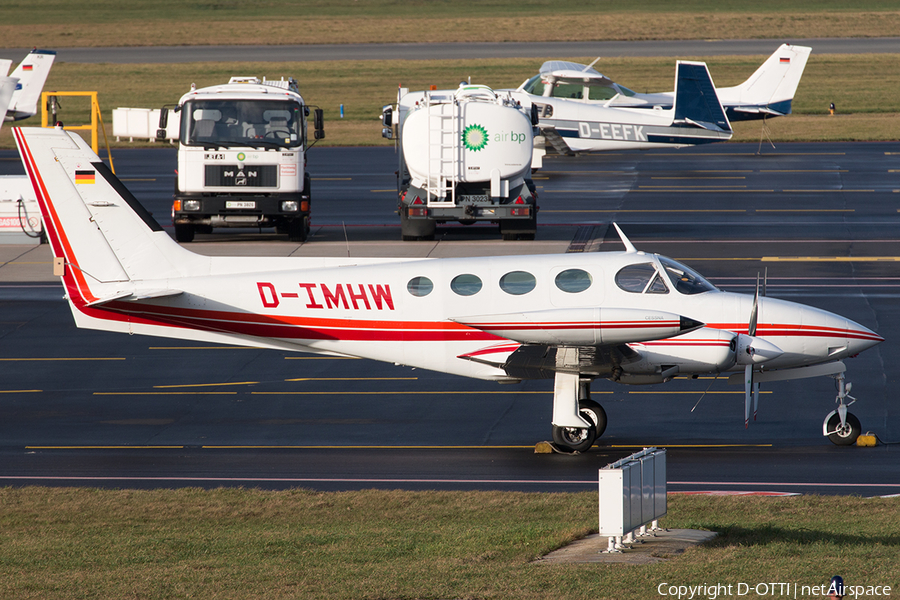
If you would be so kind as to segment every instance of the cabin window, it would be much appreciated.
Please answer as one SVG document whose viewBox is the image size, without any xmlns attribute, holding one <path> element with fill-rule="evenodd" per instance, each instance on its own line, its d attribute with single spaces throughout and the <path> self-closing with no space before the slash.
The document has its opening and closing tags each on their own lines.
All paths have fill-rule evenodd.
<svg viewBox="0 0 900 600">
<path fill-rule="evenodd" d="M 668 289 L 653 264 L 649 263 L 641 263 L 629 265 L 623 268 L 616 274 L 615 281 L 618 287 L 626 292 L 637 293 L 647 293 L 664 294 L 668 293 Z"/>
<path fill-rule="evenodd" d="M 580 84 L 557 83 L 554 86 L 552 93 L 552 97 L 556 98 L 583 99 L 583 90 L 584 86 Z"/>
<path fill-rule="evenodd" d="M 505 292 L 512 295 L 523 295 L 532 291 L 536 285 L 536 278 L 531 274 L 524 271 L 513 271 L 502 276 L 499 282 L 500 288 Z"/>
<path fill-rule="evenodd" d="M 416 297 L 424 297 L 431 293 L 433 289 L 433 283 L 428 277 L 418 276 L 420 277 L 415 277 L 410 280 L 407 285 L 407 289 L 410 294 Z"/>
<path fill-rule="evenodd" d="M 688 267 L 668 258 L 662 257 L 658 257 L 663 266 L 672 284 L 679 293 L 687 295 L 692 295 L 717 290 L 714 286 L 697 273 Z"/>
<path fill-rule="evenodd" d="M 614 97 L 618 92 L 613 86 L 589 86 L 589 100 L 608 100 Z"/>
<path fill-rule="evenodd" d="M 556 286 L 561 290 L 568 293 L 578 293 L 586 290 L 592 285 L 592 279 L 589 273 L 580 269 L 569 269 L 559 273 L 555 279 Z"/>
<path fill-rule="evenodd" d="M 463 274 L 455 277 L 450 284 L 451 290 L 455 293 L 462 296 L 471 296 L 478 293 L 482 288 L 482 281 L 478 276 L 471 274 Z"/>
</svg>

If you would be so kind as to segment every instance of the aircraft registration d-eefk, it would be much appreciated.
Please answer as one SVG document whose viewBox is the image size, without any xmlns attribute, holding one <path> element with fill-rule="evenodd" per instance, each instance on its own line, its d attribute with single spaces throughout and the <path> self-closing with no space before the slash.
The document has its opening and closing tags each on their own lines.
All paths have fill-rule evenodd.
<svg viewBox="0 0 900 600">
<path fill-rule="evenodd" d="M 78 136 L 59 129 L 13 128 L 16 142 L 42 211 L 48 236 L 77 327 L 294 351 L 354 356 L 504 383 L 541 378 L 554 378 L 552 429 L 556 445 L 570 451 L 586 451 L 607 426 L 603 407 L 590 399 L 590 381 L 600 378 L 627 384 L 659 384 L 679 375 L 732 373 L 745 383 L 745 425 L 761 382 L 830 375 L 839 381 L 838 407 L 826 417 L 822 432 L 840 446 L 855 442 L 861 424 L 848 410 L 850 385 L 844 383 L 844 360 L 884 340 L 876 333 L 844 317 L 812 307 L 769 297 L 720 291 L 687 266 L 663 256 L 638 251 L 620 231 L 626 251 L 560 255 L 430 259 L 254 257 L 215 257 L 196 255 L 176 243 Z"/>
</svg>

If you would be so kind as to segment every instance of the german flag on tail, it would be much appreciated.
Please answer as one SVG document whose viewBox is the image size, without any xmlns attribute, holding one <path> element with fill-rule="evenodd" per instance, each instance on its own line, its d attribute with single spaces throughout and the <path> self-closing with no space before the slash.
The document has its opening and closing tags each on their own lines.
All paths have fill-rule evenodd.
<svg viewBox="0 0 900 600">
<path fill-rule="evenodd" d="M 75 184 L 95 184 L 95 170 L 76 170 L 75 175 Z"/>
</svg>

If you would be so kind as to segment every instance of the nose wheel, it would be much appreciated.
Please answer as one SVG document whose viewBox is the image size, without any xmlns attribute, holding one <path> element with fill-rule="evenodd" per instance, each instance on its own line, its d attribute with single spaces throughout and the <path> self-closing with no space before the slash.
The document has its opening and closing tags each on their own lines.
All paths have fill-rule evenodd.
<svg viewBox="0 0 900 600">
<path fill-rule="evenodd" d="M 823 435 L 836 445 L 847 446 L 855 444 L 861 432 L 861 425 L 857 417 L 848 411 L 848 407 L 857 400 L 849 394 L 853 385 L 845 382 L 844 373 L 838 373 L 835 377 L 838 388 L 838 392 L 835 400 L 838 404 L 838 408 L 827 415 L 823 424 Z M 847 399 L 851 400 L 845 403 Z"/>
</svg>

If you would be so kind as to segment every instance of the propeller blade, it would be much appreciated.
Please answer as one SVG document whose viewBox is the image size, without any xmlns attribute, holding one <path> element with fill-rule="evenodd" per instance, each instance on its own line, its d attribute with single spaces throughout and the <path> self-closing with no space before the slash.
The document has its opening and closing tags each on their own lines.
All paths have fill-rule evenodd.
<svg viewBox="0 0 900 600">
<path fill-rule="evenodd" d="M 749 364 L 745 366 L 745 428 L 748 428 L 749 422 L 751 399 L 751 394 L 753 386 L 753 364 Z"/>
<path fill-rule="evenodd" d="M 753 382 L 753 417 L 754 423 L 757 419 L 758 405 L 760 386 L 759 382 Z"/>
<path fill-rule="evenodd" d="M 760 286 L 760 281 L 759 274 L 757 274 L 756 290 L 755 291 L 753 306 L 751 313 L 748 329 L 748 333 L 751 337 L 756 335 L 758 311 L 758 305 Z"/>
</svg>

